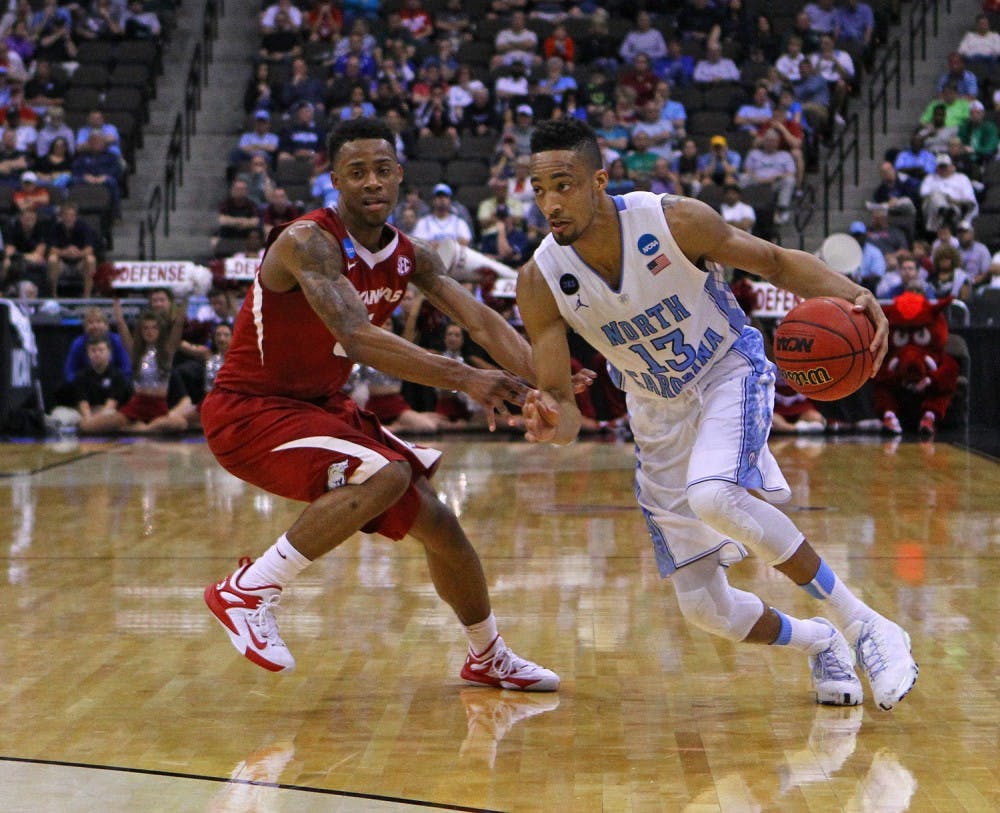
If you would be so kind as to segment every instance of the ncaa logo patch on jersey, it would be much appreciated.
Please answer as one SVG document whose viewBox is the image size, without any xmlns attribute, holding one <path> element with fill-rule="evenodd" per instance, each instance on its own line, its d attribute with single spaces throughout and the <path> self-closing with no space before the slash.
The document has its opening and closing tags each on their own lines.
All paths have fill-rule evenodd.
<svg viewBox="0 0 1000 813">
<path fill-rule="evenodd" d="M 559 286 L 561 291 L 567 295 L 571 295 L 578 292 L 580 287 L 578 279 L 572 274 L 566 273 L 561 276 L 559 280 Z"/>
<path fill-rule="evenodd" d="M 411 273 L 412 265 L 410 259 L 404 256 L 399 256 L 397 260 L 397 274 L 402 277 Z"/>
<path fill-rule="evenodd" d="M 660 242 L 654 234 L 647 233 L 640 236 L 637 243 L 638 250 L 645 256 L 650 256 L 660 249 Z"/>
</svg>

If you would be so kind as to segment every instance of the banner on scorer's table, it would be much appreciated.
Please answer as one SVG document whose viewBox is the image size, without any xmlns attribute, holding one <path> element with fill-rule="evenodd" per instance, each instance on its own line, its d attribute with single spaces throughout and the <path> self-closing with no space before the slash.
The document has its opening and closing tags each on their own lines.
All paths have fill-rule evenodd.
<svg viewBox="0 0 1000 813">
<path fill-rule="evenodd" d="M 803 299 L 796 295 L 783 289 L 778 288 L 767 282 L 750 282 L 754 295 L 754 305 L 752 309 L 752 315 L 761 318 L 770 318 L 781 317 L 785 315 Z"/>
</svg>

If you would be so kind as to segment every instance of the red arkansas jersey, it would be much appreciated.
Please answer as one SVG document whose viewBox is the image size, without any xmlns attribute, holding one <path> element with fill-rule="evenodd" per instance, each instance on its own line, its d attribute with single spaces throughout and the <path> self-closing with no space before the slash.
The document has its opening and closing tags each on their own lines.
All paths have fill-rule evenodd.
<svg viewBox="0 0 1000 813">
<path fill-rule="evenodd" d="M 262 287 L 259 271 L 236 319 L 231 345 L 214 385 L 235 392 L 256 395 L 272 395 L 312 401 L 326 398 L 340 390 L 347 379 L 353 364 L 328 328 L 314 311 L 300 288 L 278 293 Z M 415 263 L 413 245 L 405 235 L 393 229 L 393 237 L 386 246 L 374 254 L 353 240 L 335 209 L 316 209 L 290 222 L 313 221 L 336 238 L 342 252 L 344 273 L 366 304 L 371 322 L 379 325 L 392 313 L 406 291 Z M 268 249 L 283 227 L 273 229 L 269 236 Z"/>
</svg>

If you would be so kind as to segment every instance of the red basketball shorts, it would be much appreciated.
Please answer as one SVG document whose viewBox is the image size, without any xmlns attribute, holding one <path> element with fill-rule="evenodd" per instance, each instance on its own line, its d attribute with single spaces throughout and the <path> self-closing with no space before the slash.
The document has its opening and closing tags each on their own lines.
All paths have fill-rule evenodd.
<svg viewBox="0 0 1000 813">
<path fill-rule="evenodd" d="M 242 395 L 217 387 L 202 401 L 201 416 L 207 443 L 221 466 L 240 479 L 280 496 L 309 503 L 333 488 L 361 484 L 390 462 L 406 461 L 412 469 L 411 485 L 396 504 L 361 529 L 399 540 L 406 535 L 417 514 L 420 498 L 414 484 L 418 477 L 431 477 L 440 457 L 440 451 L 407 443 L 384 429 L 373 414 L 361 411 L 351 399 L 338 394 L 322 405 L 283 397 Z"/>
</svg>

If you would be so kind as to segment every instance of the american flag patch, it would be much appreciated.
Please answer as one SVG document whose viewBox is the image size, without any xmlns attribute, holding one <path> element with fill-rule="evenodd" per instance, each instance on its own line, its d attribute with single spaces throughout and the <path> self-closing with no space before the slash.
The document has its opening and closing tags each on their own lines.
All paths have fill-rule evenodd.
<svg viewBox="0 0 1000 813">
<path fill-rule="evenodd" d="M 669 259 L 664 254 L 660 254 L 651 261 L 647 263 L 647 267 L 654 276 L 668 267 L 671 263 Z"/>
</svg>

